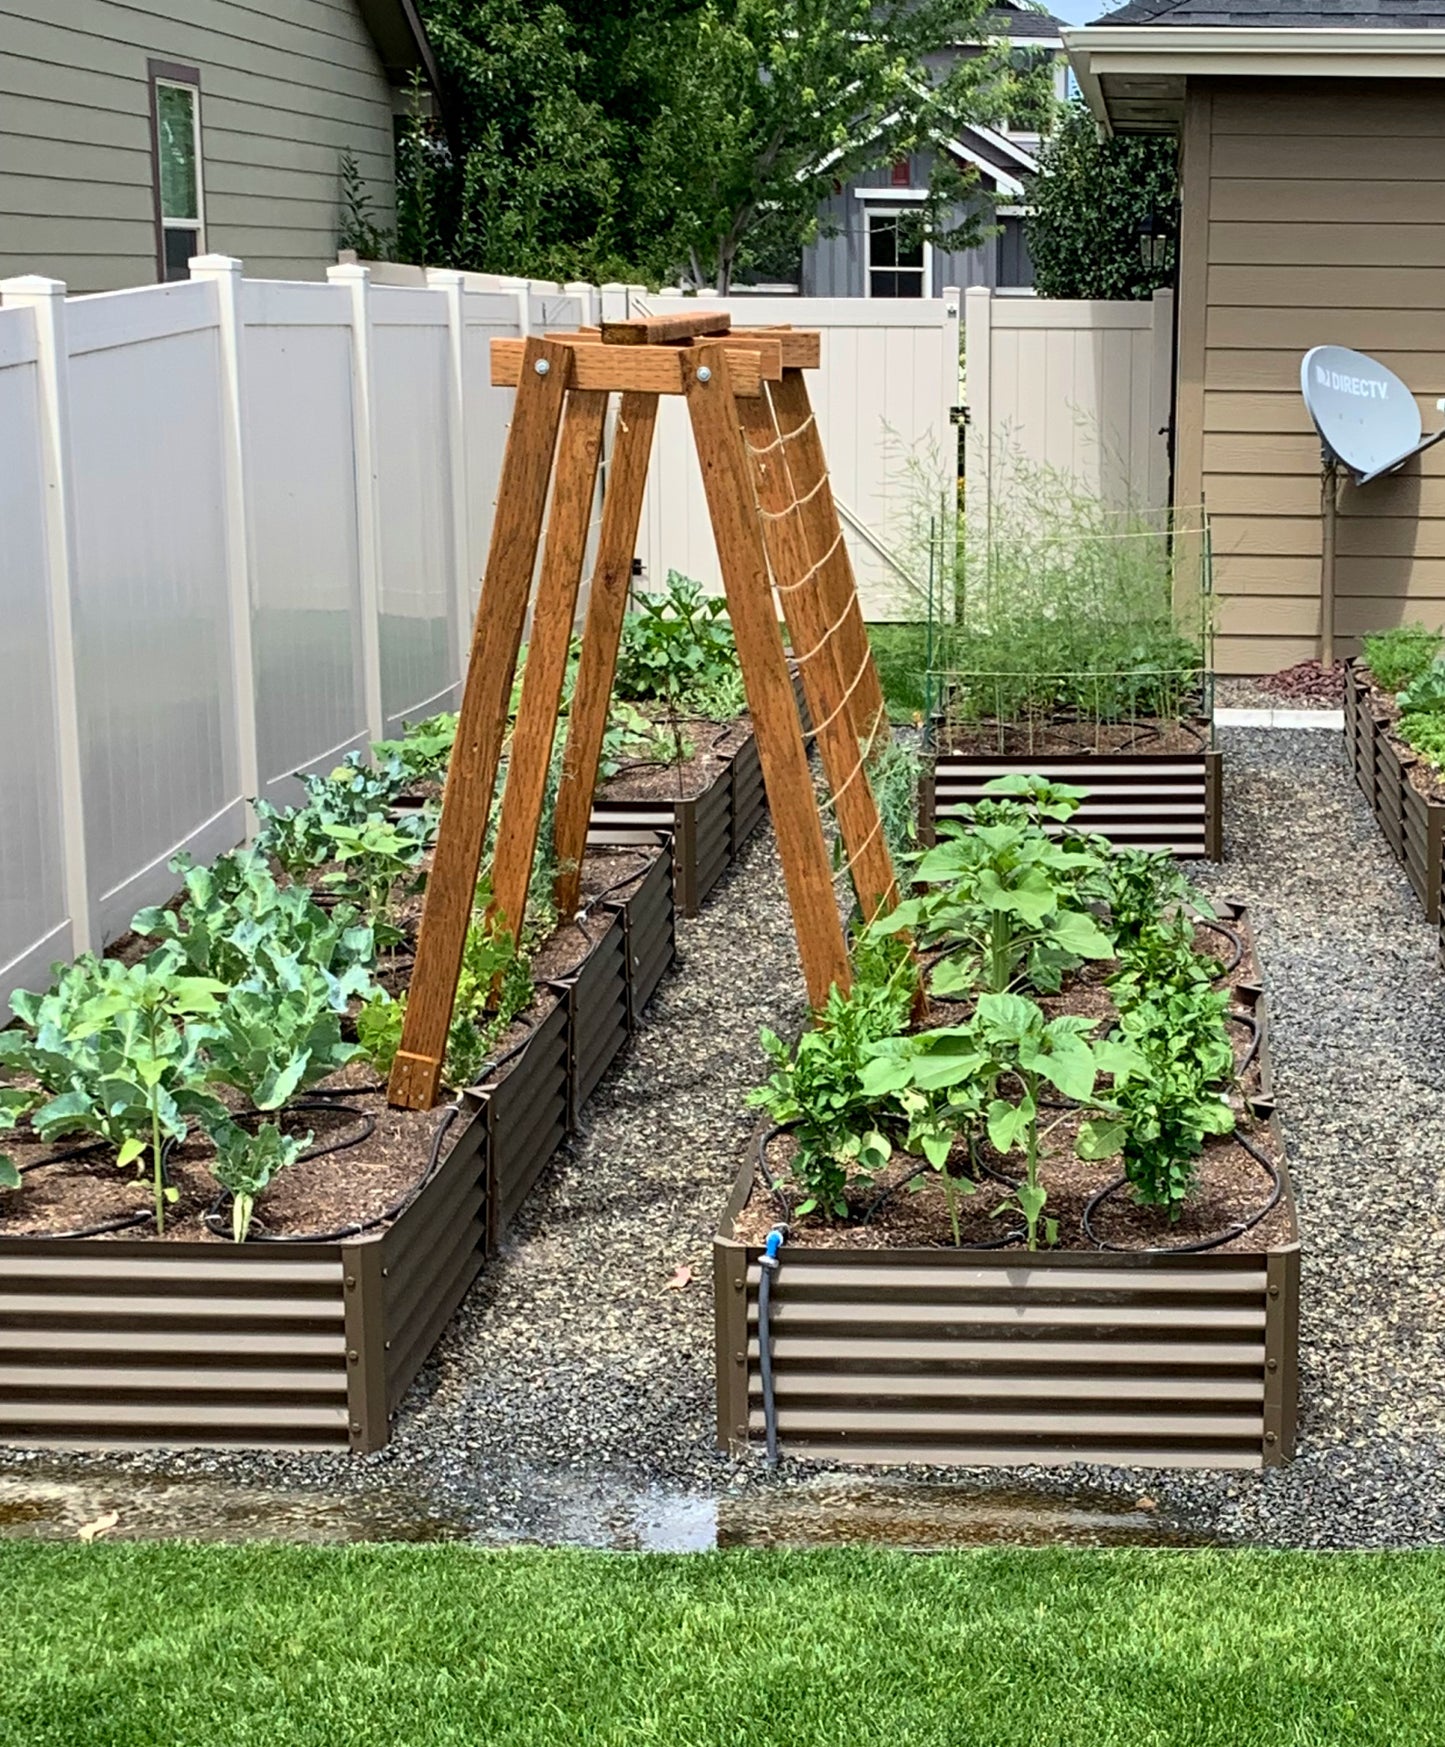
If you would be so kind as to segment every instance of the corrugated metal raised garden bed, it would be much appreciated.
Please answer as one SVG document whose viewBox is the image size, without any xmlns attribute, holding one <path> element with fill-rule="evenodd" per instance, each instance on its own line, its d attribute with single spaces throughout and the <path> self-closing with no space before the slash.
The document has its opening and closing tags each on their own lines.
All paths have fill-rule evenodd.
<svg viewBox="0 0 1445 1747">
<path fill-rule="evenodd" d="M 623 845 L 650 840 L 661 832 L 672 836 L 678 914 L 693 918 L 766 816 L 767 802 L 757 745 L 746 716 L 736 723 L 720 725 L 717 741 L 722 747 L 702 788 L 692 793 L 666 793 L 669 772 L 658 772 L 653 794 L 627 796 L 617 792 L 629 786 L 624 778 L 600 784 L 591 810 L 588 846 Z M 801 719 L 808 724 L 801 683 L 795 672 L 794 683 Z"/>
<path fill-rule="evenodd" d="M 175 1239 L 0 1237 L 0 1443 L 63 1447 L 219 1445 L 375 1449 L 386 1443 L 397 1404 L 531 1187 L 620 1049 L 673 957 L 672 869 L 665 844 L 633 887 L 606 904 L 610 919 L 574 972 L 544 990 L 540 1016 L 484 1085 L 461 1096 L 457 1114 L 437 1113 L 451 1147 L 385 1226 L 332 1242 L 234 1242 Z"/>
<path fill-rule="evenodd" d="M 997 1248 L 907 1244 L 868 1237 L 830 1246 L 786 1239 L 772 1280 L 768 1346 L 780 1453 L 794 1457 L 856 1464 L 1039 1465 L 1253 1468 L 1284 1462 L 1294 1451 L 1297 1387 L 1299 1245 L 1293 1202 L 1272 1100 L 1265 1001 L 1257 986 L 1236 980 L 1231 1005 L 1258 1026 L 1247 1107 L 1279 1175 L 1279 1194 L 1268 1220 L 1215 1250 Z M 760 1130 L 727 1204 L 714 1250 L 718 1440 L 735 1451 L 761 1440 L 765 1424 L 760 1292 L 769 1211 L 753 1159 L 766 1131 Z M 1169 1245 L 1171 1228 L 1160 1215 L 1158 1245 Z"/>
<path fill-rule="evenodd" d="M 958 816 L 962 807 L 976 805 L 987 783 L 1000 776 L 1030 773 L 1081 788 L 1086 796 L 1072 826 L 1102 835 L 1118 846 L 1165 850 L 1181 858 L 1223 859 L 1222 753 L 1210 744 L 1209 723 L 1201 722 L 1191 732 L 1198 745 L 1169 753 L 1134 749 L 1087 751 L 1069 755 L 987 754 L 936 748 L 925 753 L 919 813 L 923 841 L 933 842 L 938 821 Z"/>
<path fill-rule="evenodd" d="M 1421 761 L 1391 731 L 1393 700 L 1385 697 L 1370 681 L 1367 668 L 1351 658 L 1345 665 L 1344 742 L 1346 759 L 1357 783 L 1430 922 L 1441 922 L 1442 879 L 1445 875 L 1445 803 L 1430 799 L 1411 783 L 1409 771 Z"/>
</svg>

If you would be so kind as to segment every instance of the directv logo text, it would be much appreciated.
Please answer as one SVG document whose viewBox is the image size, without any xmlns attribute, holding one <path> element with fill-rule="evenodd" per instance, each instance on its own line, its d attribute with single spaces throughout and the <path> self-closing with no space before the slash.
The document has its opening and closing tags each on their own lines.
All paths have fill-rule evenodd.
<svg viewBox="0 0 1445 1747">
<path fill-rule="evenodd" d="M 1318 384 L 1362 398 L 1385 399 L 1388 393 L 1388 384 L 1380 380 L 1348 376 L 1316 364 L 1316 379 Z"/>
</svg>

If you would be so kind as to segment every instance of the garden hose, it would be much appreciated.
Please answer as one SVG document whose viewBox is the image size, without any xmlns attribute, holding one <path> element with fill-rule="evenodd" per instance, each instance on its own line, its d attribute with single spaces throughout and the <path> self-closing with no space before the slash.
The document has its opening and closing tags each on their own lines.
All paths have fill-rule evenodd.
<svg viewBox="0 0 1445 1747">
<path fill-rule="evenodd" d="M 769 1467 L 776 1467 L 779 1459 L 776 1406 L 771 1345 L 771 1298 L 773 1281 L 780 1268 L 779 1253 L 786 1239 L 787 1225 L 778 1225 L 769 1232 L 760 1261 L 758 1306 L 759 1322 L 759 1353 L 765 1434 L 766 1458 Z"/>
<path fill-rule="evenodd" d="M 1264 1205 L 1247 1219 L 1238 1222 L 1216 1237 L 1185 1244 L 1141 1246 L 1113 1244 L 1099 1237 L 1093 1228 L 1092 1219 L 1094 1212 L 1103 1202 L 1113 1197 L 1128 1184 L 1127 1176 L 1120 1176 L 1100 1190 L 1086 1203 L 1082 1218 L 1083 1230 L 1098 1249 L 1114 1253 L 1147 1254 L 1179 1254 L 1200 1253 L 1218 1248 L 1249 1231 L 1263 1221 L 1280 1202 L 1283 1192 L 1282 1178 L 1276 1166 L 1244 1134 L 1237 1132 L 1232 1137 L 1262 1168 L 1271 1184 L 1270 1193 Z"/>
</svg>

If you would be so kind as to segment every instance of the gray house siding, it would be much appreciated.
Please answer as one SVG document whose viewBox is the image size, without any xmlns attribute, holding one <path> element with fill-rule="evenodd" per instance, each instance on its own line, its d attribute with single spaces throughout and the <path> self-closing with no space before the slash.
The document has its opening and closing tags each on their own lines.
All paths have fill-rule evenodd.
<svg viewBox="0 0 1445 1747">
<path fill-rule="evenodd" d="M 251 276 L 319 278 L 335 255 L 341 153 L 352 151 L 371 189 L 379 221 L 390 224 L 394 197 L 393 91 L 354 0 L 103 0 L 0 0 L 0 276 L 36 272 L 63 279 L 74 291 L 97 291 L 153 281 L 157 275 L 147 63 L 151 58 L 194 68 L 199 73 L 202 176 L 207 249 L 242 257 Z"/>
<path fill-rule="evenodd" d="M 803 250 L 801 289 L 803 295 L 825 297 L 861 297 L 866 295 L 866 215 L 869 207 L 887 209 L 892 170 L 885 166 L 866 172 L 829 197 L 821 210 L 819 236 Z M 999 279 L 999 236 L 989 236 L 976 249 L 961 251 L 932 250 L 931 295 L 940 297 L 945 287 L 995 286 Z M 926 187 L 931 168 L 928 158 L 922 155 L 910 161 L 910 180 L 915 187 Z M 855 189 L 880 189 L 880 198 L 875 202 L 857 197 Z"/>
</svg>

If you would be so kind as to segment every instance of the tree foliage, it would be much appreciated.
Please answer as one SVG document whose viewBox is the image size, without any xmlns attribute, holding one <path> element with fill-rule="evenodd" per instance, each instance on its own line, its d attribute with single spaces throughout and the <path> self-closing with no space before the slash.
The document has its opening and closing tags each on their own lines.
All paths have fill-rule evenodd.
<svg viewBox="0 0 1445 1747">
<path fill-rule="evenodd" d="M 1026 224 L 1037 294 L 1044 297 L 1087 299 L 1143 299 L 1173 280 L 1175 244 L 1162 268 L 1146 269 L 1141 258 L 1140 229 L 1147 216 L 1172 209 L 1178 198 L 1176 146 L 1170 139 L 1144 135 L 1101 136 L 1085 103 L 1072 103 L 1040 153 L 1040 170 L 1028 188 L 1032 212 Z"/>
<path fill-rule="evenodd" d="M 837 185 L 866 169 L 940 146 L 968 119 L 997 119 L 1040 77 L 1011 68 L 1003 51 L 951 52 L 984 37 L 990 0 L 424 0 L 423 12 L 445 76 L 449 135 L 413 129 L 403 163 L 402 245 L 458 266 L 552 277 L 678 279 L 727 289 L 735 272 L 753 262 L 793 257 L 817 227 L 820 205 Z M 972 197 L 972 179 L 941 151 L 934 185 L 916 220 L 934 240 L 965 246 L 983 233 L 986 207 Z"/>
</svg>

